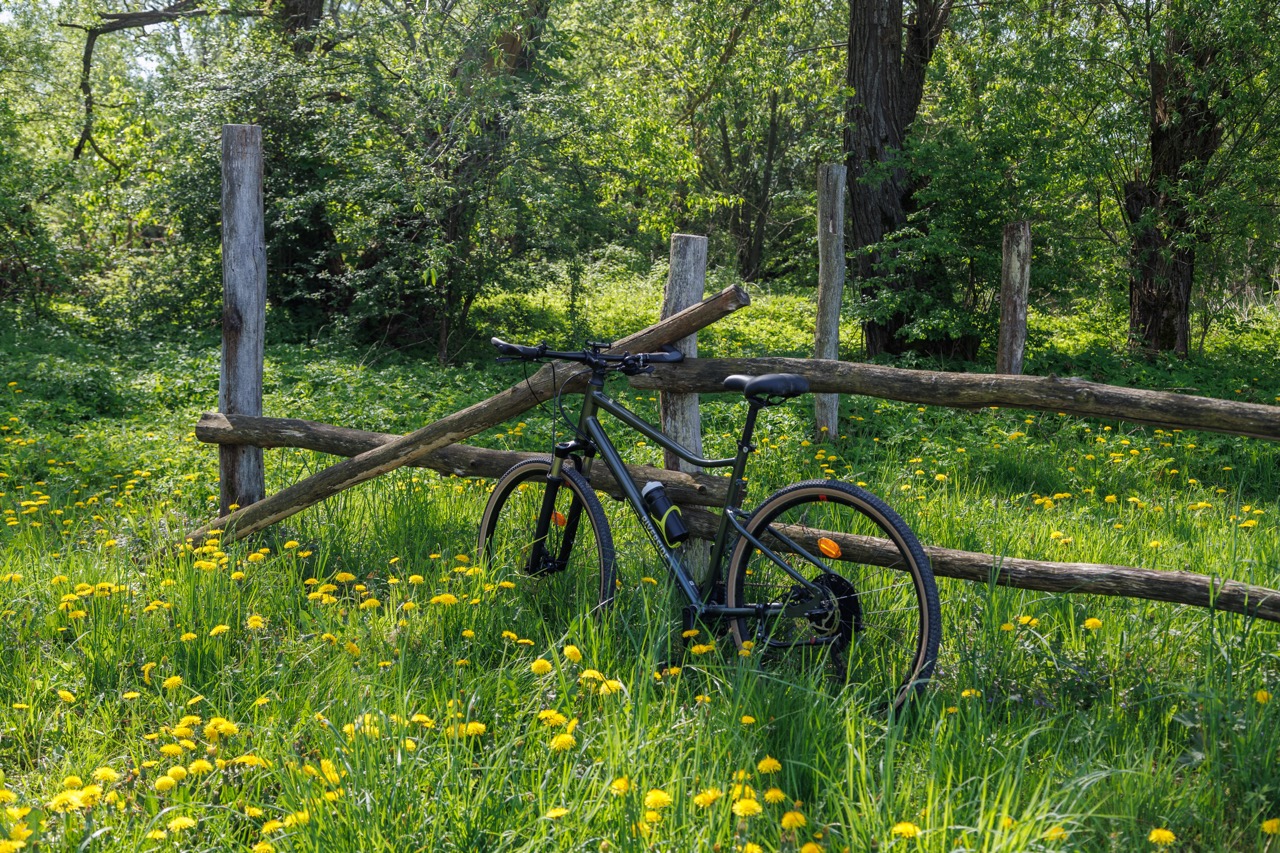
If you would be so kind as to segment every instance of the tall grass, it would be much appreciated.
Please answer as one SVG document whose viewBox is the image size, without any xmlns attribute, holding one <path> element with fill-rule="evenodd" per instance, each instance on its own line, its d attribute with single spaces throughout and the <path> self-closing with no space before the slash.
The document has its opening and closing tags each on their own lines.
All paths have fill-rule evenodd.
<svg viewBox="0 0 1280 853">
<path fill-rule="evenodd" d="M 906 717 L 889 721 L 860 705 L 823 669 L 778 672 L 736 655 L 726 636 L 709 655 L 687 650 L 673 590 L 634 522 L 618 505 L 608 507 L 619 549 L 620 589 L 611 612 L 541 618 L 535 581 L 483 565 L 475 553 L 474 533 L 490 484 L 400 470 L 294 518 L 251 543 L 223 546 L 217 538 L 150 556 L 211 513 L 216 497 L 216 453 L 192 440 L 195 413 L 214 406 L 213 352 L 192 343 L 139 344 L 133 351 L 50 331 L 2 338 L 7 375 L 0 378 L 0 788 L 0 849 L 39 849 L 492 850 L 1061 850 L 1148 850 L 1151 830 L 1168 828 L 1182 850 L 1265 850 L 1275 846 L 1280 791 L 1280 663 L 1276 625 L 1192 608 L 1122 599 L 1035 593 L 941 579 L 944 644 L 936 682 Z M 891 501 L 926 543 L 1026 557 L 1185 569 L 1280 588 L 1277 449 L 1261 442 L 1006 410 L 959 412 L 854 397 L 843 402 L 841 436 L 829 445 L 810 444 L 807 400 L 764 412 L 749 475 L 752 502 L 793 480 L 826 475 L 861 483 Z M 334 344 L 269 350 L 267 412 L 390 430 L 406 430 L 517 380 L 521 372 L 476 360 L 445 369 Z M 1063 318 L 1041 318 L 1030 368 L 1083 366 L 1090 376 L 1275 403 L 1280 377 L 1264 334 L 1214 346 L 1189 364 L 1137 365 Z M 809 306 L 803 295 L 773 293 L 702 335 L 710 354 L 804 353 Z M 653 313 L 656 281 L 626 282 L 593 297 L 591 337 L 620 336 Z M 490 445 L 545 450 L 565 429 L 549 405 L 480 438 Z M 569 325 L 551 293 L 534 312 L 478 306 L 509 321 L 503 337 L 552 340 Z M 704 405 L 708 452 L 730 451 L 743 415 L 742 401 L 723 395 Z M 310 453 L 268 450 L 270 489 L 328 463 Z M 614 391 L 643 414 L 656 414 L 652 396 L 619 386 Z M 625 448 L 631 460 L 658 462 L 658 450 L 638 441 Z M 66 365 L 87 366 L 88 384 L 58 378 Z M 178 352 L 160 369 L 157 353 Z"/>
</svg>

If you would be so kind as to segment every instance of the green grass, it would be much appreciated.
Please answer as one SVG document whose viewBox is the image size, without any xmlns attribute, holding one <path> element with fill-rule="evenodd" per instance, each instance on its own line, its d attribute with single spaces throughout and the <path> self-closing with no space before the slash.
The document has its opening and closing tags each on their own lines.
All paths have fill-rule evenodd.
<svg viewBox="0 0 1280 853">
<path fill-rule="evenodd" d="M 216 407 L 217 342 L 138 339 L 84 327 L 71 319 L 0 332 L 0 510 L 0 766 L 1 834 L 48 850 L 247 849 L 267 841 L 275 850 L 742 850 L 751 842 L 766 850 L 1099 850 L 1151 849 L 1150 830 L 1167 826 L 1183 850 L 1269 850 L 1263 821 L 1280 817 L 1280 701 L 1258 702 L 1258 690 L 1280 693 L 1278 626 L 1192 608 L 1115 598 L 1041 594 L 939 579 L 945 630 L 938 678 L 908 719 L 890 723 L 869 713 L 820 671 L 780 675 L 735 655 L 726 637 L 715 654 L 682 657 L 674 595 L 633 521 L 609 505 L 620 552 L 618 605 L 601 621 L 566 612 L 554 628 L 540 618 L 528 581 L 476 564 L 474 531 L 490 485 L 403 469 L 311 509 L 246 545 L 198 544 L 199 554 L 167 547 L 213 512 L 217 455 L 191 434 L 199 410 Z M 749 479 L 752 502 L 787 482 L 826 474 L 861 483 L 890 500 L 925 543 L 1033 558 L 1185 569 L 1280 588 L 1280 451 L 1265 442 L 1010 410 L 954 411 L 862 398 L 844 400 L 842 435 L 830 446 L 808 444 L 810 408 L 804 399 L 764 412 Z M 458 365 L 444 369 L 406 352 L 371 351 L 326 341 L 268 348 L 266 413 L 404 432 L 518 381 L 521 368 L 494 366 L 478 343 Z M 1276 317 L 1263 318 L 1186 363 L 1132 361 L 1092 318 L 1036 317 L 1028 370 L 1273 403 L 1280 394 Z M 584 337 L 619 337 L 653 318 L 661 277 L 597 276 L 584 323 L 561 309 L 556 292 L 493 299 L 476 307 L 487 334 L 568 345 L 574 321 Z M 703 354 L 804 354 L 812 308 L 803 293 L 757 293 L 753 307 L 705 331 Z M 491 446 L 544 450 L 564 433 L 547 408 L 478 438 Z M 723 395 L 703 406 L 708 453 L 730 452 L 744 406 Z M 300 450 L 267 451 L 269 490 L 289 484 L 330 461 Z M 752 787 L 761 815 L 734 815 L 735 784 Z M 615 392 L 644 415 L 656 412 L 652 396 L 617 385 Z M 175 765 L 189 773 L 165 792 L 155 785 Z M 657 449 L 635 442 L 630 459 L 657 463 Z M 83 793 L 102 766 L 120 778 Z M 622 685 L 605 696 L 587 668 Z M 724 795 L 705 808 L 692 798 L 711 788 Z M 784 812 L 803 814 L 804 827 L 783 828 Z M 541 711 L 556 710 L 566 722 L 544 726 Z"/>
</svg>

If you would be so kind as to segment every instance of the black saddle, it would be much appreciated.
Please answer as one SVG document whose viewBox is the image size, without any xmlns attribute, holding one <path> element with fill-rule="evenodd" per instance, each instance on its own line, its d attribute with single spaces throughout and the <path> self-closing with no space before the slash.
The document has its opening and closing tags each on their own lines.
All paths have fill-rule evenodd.
<svg viewBox="0 0 1280 853">
<path fill-rule="evenodd" d="M 809 384 L 806 378 L 797 374 L 777 373 L 754 376 L 737 374 L 729 376 L 722 382 L 725 390 L 742 392 L 749 400 L 753 400 L 764 406 L 776 405 L 783 401 L 809 392 Z"/>
</svg>

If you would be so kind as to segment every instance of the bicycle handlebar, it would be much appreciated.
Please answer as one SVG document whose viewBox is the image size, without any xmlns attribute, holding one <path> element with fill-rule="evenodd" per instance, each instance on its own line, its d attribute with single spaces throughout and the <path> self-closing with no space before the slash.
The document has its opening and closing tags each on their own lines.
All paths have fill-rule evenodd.
<svg viewBox="0 0 1280 853">
<path fill-rule="evenodd" d="M 545 342 L 535 346 L 513 344 L 493 336 L 491 343 L 498 351 L 503 360 L 521 359 L 526 360 L 557 359 L 603 367 L 610 364 L 616 364 L 618 369 L 625 371 L 635 371 L 644 370 L 653 364 L 682 362 L 684 358 L 683 354 L 670 345 L 664 345 L 661 352 L 632 354 L 628 352 L 614 355 L 601 352 L 610 344 L 592 343 L 581 351 L 552 351 Z"/>
</svg>

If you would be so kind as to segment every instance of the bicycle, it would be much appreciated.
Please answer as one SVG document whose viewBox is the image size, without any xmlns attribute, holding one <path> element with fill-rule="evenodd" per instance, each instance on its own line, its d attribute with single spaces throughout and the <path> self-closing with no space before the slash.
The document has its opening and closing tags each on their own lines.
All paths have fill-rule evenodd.
<svg viewBox="0 0 1280 853">
<path fill-rule="evenodd" d="M 554 605 L 609 607 L 615 594 L 616 566 L 612 534 L 603 507 L 588 479 L 595 457 L 601 457 L 688 603 L 683 612 L 686 629 L 706 620 L 727 620 L 734 644 L 750 656 L 771 657 L 808 648 L 834 652 L 848 680 L 877 703 L 899 711 L 933 673 L 940 639 L 939 602 L 930 562 L 911 530 L 884 501 L 856 486 L 833 480 L 808 480 L 781 488 L 749 513 L 742 510 L 746 469 L 759 410 L 809 392 L 807 379 L 791 373 L 727 377 L 723 387 L 743 394 L 749 407 L 734 457 L 702 459 L 603 392 L 608 373 L 631 375 L 651 371 L 654 364 L 680 362 L 684 355 L 668 347 L 659 353 L 607 353 L 610 344 L 590 343 L 581 351 L 551 351 L 546 344 L 527 346 L 491 339 L 502 361 L 564 361 L 585 365 L 561 382 L 555 398 L 563 416 L 562 391 L 571 379 L 590 373 L 578 419 L 572 439 L 555 444 L 553 454 L 519 461 L 497 481 L 482 516 L 478 551 L 491 565 L 509 567 L 554 585 Z M 691 514 L 702 538 L 711 537 L 710 572 L 702 584 L 696 583 L 679 550 L 690 530 L 659 484 L 637 485 L 597 416 L 601 410 L 689 463 L 704 468 L 731 468 L 727 495 L 716 525 L 705 522 L 711 512 Z M 872 539 L 889 540 L 888 548 Z"/>
</svg>

